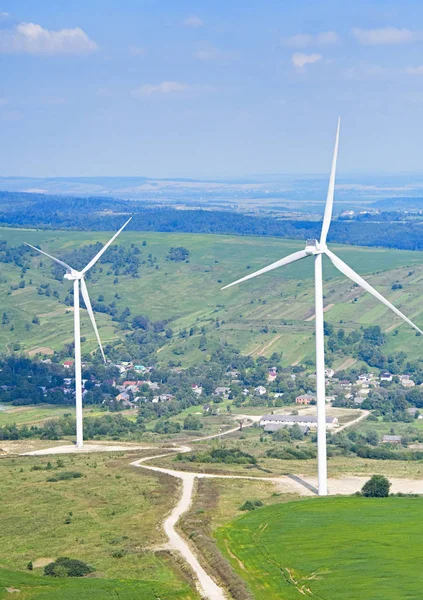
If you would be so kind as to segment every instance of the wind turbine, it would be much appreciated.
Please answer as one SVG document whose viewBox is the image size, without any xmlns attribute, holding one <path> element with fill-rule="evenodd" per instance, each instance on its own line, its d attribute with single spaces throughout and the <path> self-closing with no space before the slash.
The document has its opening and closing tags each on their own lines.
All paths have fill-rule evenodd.
<svg viewBox="0 0 423 600">
<path fill-rule="evenodd" d="M 91 261 L 80 271 L 74 269 L 63 261 L 27 243 L 26 245 L 54 261 L 67 269 L 63 279 L 73 281 L 74 301 L 74 327 L 75 349 L 75 383 L 76 405 L 76 448 L 83 448 L 83 425 L 82 402 L 82 376 L 81 353 L 80 316 L 80 300 L 79 293 L 81 293 L 93 327 L 102 356 L 105 363 L 106 361 L 101 341 L 95 320 L 93 311 L 85 281 L 85 275 L 94 265 L 118 236 L 130 221 L 132 216 L 103 247 Z"/>
<path fill-rule="evenodd" d="M 305 249 L 294 253 L 274 263 L 223 287 L 225 289 L 291 263 L 301 260 L 310 256 L 314 256 L 315 290 L 315 327 L 316 357 L 316 387 L 317 409 L 318 461 L 318 492 L 321 497 L 327 495 L 327 467 L 326 434 L 325 381 L 324 346 L 324 323 L 322 277 L 322 259 L 323 253 L 329 258 L 335 267 L 355 283 L 370 293 L 420 333 L 423 333 L 418 327 L 358 274 L 331 251 L 327 248 L 326 241 L 332 215 L 340 125 L 340 118 L 338 121 L 334 152 L 320 240 L 307 240 Z"/>
</svg>

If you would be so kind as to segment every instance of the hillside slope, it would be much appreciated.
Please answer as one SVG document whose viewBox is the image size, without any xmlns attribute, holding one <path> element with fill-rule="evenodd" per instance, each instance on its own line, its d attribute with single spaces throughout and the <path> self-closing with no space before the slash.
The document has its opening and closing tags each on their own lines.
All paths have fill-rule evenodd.
<svg viewBox="0 0 423 600">
<path fill-rule="evenodd" d="M 235 288 L 221 292 L 221 286 L 303 247 L 302 242 L 270 238 L 131 232 L 124 232 L 119 244 L 129 247 L 133 244 L 140 249 L 142 263 L 138 278 L 113 273 L 105 266 L 94 273 L 88 284 L 92 300 L 96 302 L 101 294 L 105 303 L 115 302 L 120 312 L 128 305 L 132 315 L 146 314 L 153 320 L 169 319 L 175 336 L 158 354 L 160 360 L 180 360 L 187 365 L 205 356 L 219 340 L 233 344 L 246 353 L 271 355 L 273 351 L 283 351 L 285 364 L 290 364 L 313 354 L 313 262 L 309 260 L 273 272 Z M 7 323 L 0 324 L 0 350 L 5 351 L 20 348 L 33 353 L 42 349 L 58 349 L 65 343 L 72 341 L 72 309 L 63 303 L 70 290 L 69 282 L 55 280 L 49 261 L 34 257 L 28 270 L 21 279 L 21 269 L 12 263 L 0 263 L 0 315 L 7 313 Z M 420 299 L 423 289 L 422 255 L 418 252 L 344 246 L 331 246 L 336 252 L 419 325 L 423 325 L 423 310 Z M 327 321 L 349 330 L 370 324 L 379 324 L 388 335 L 387 350 L 406 349 L 408 354 L 420 353 L 421 340 L 405 325 L 399 325 L 399 320 L 375 300 L 348 281 L 324 260 L 324 290 Z M 58 256 L 84 245 L 107 240 L 110 234 L 101 232 L 61 232 L 0 229 L 0 239 L 15 247 L 26 241 Z M 123 335 L 107 314 L 97 314 L 101 337 L 106 342 Z M 82 351 L 92 350 L 95 346 L 94 335 L 88 320 L 83 316 L 81 333 L 87 338 Z M 167 259 L 169 247 L 186 247 L 190 253 L 188 261 L 176 262 Z M 209 344 L 205 353 L 198 349 L 202 326 L 206 331 Z M 196 326 L 192 335 L 182 339 L 177 335 L 180 330 Z M 40 285 L 50 284 L 50 296 L 40 293 Z M 22 278 L 26 287 L 11 290 L 11 286 L 17 288 Z M 401 283 L 395 291 L 391 289 L 393 282 Z M 35 316 L 40 324 L 32 323 Z"/>
</svg>

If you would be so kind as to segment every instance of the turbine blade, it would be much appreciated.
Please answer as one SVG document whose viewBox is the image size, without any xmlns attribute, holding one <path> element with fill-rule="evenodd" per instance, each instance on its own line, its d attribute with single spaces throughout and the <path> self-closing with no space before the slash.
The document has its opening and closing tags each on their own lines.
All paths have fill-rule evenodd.
<svg viewBox="0 0 423 600">
<path fill-rule="evenodd" d="M 24 244 L 35 250 L 40 253 L 46 256 L 52 260 L 66 268 L 68 270 L 72 270 L 72 268 L 66 263 L 56 258 L 28 243 L 24 242 Z"/>
<path fill-rule="evenodd" d="M 101 352 L 104 361 L 106 364 L 106 359 L 104 353 L 101 341 L 98 330 L 96 324 L 92 307 L 89 296 L 87 287 L 85 282 L 82 277 L 80 281 L 81 285 L 81 293 L 85 303 L 86 308 L 91 320 L 92 324 Z"/>
<path fill-rule="evenodd" d="M 330 259 L 336 268 L 349 278 L 371 294 L 406 322 L 423 335 L 423 331 L 409 319 L 374 288 L 352 269 L 331 251 L 327 249 L 325 253 Z"/>
<path fill-rule="evenodd" d="M 331 171 L 328 190 L 324 214 L 321 235 L 320 242 L 321 246 L 325 244 L 331 221 L 332 214 L 334 195 L 335 181 L 337 160 L 339 139 L 340 127 L 340 118 L 339 116 L 338 121 L 334 151 Z"/>
<path fill-rule="evenodd" d="M 114 235 L 103 247 L 98 253 L 86 266 L 81 272 L 84 274 L 85 273 L 93 266 L 104 253 L 107 249 L 113 242 L 131 220 L 132 218 L 131 216 L 128 220 Z"/>
<path fill-rule="evenodd" d="M 294 253 L 272 264 L 244 277 L 221 288 L 223 290 L 248 280 L 270 271 L 297 261 L 307 257 L 309 255 L 303 250 Z"/>
</svg>

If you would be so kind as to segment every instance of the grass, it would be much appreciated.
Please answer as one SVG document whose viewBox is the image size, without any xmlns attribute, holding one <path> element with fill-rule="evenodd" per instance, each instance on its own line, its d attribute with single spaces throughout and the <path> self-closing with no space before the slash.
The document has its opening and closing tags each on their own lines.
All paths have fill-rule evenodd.
<svg viewBox="0 0 423 600">
<path fill-rule="evenodd" d="M 157 600 L 157 598 L 165 598 L 171 600 L 192 600 L 199 597 L 186 585 L 181 585 L 179 589 L 175 589 L 163 582 L 134 580 L 86 578 L 63 579 L 47 578 L 42 576 L 0 568 L 0 599 L 9 599 L 15 595 L 21 600 L 103 600 L 107 598 L 119 598 L 119 600 L 131 600 L 138 598 L 145 600 Z"/>
<path fill-rule="evenodd" d="M 420 551 L 423 540 L 423 500 L 419 498 L 368 499 L 356 497 L 341 497 L 306 500 L 265 507 L 236 519 L 215 532 L 219 547 L 239 575 L 246 581 L 256 600 L 294 600 L 311 596 L 333 600 L 348 600 L 352 597 L 376 600 L 420 600 L 423 581 L 420 565 Z"/>
<path fill-rule="evenodd" d="M 142 454 L 126 455 L 122 452 L 111 455 L 97 455 L 3 458 L 0 462 L 0 496 L 7 499 L 0 512 L 0 566 L 9 571 L 23 571 L 29 561 L 65 556 L 82 559 L 95 567 L 95 578 L 111 580 L 138 580 L 122 584 L 128 599 L 132 585 L 134 590 L 143 582 L 156 582 L 149 592 L 154 599 L 153 589 L 169 590 L 162 597 L 177 598 L 197 598 L 196 593 L 192 592 L 177 565 L 168 555 L 155 553 L 152 549 L 166 540 L 160 526 L 164 515 L 170 510 L 178 493 L 178 483 L 172 479 L 130 467 L 131 458 Z M 79 471 L 84 477 L 69 481 L 47 482 L 47 479 L 65 471 Z M 98 598 L 113 585 L 106 582 L 94 583 L 90 582 Z M 64 582 L 63 598 L 73 598 L 78 589 L 84 590 L 83 583 L 70 584 L 69 596 Z M 53 598 L 56 584 L 52 583 L 51 595 L 28 595 L 23 598 Z M 57 458 L 63 461 L 63 467 L 57 468 Z M 34 569 L 35 576 L 41 574 L 43 569 Z M 121 551 L 122 558 L 112 556 L 117 551 Z M 53 468 L 45 471 L 49 461 Z M 40 465 L 44 470 L 32 470 Z M 70 512 L 70 522 L 66 523 Z"/>
<path fill-rule="evenodd" d="M 134 314 L 147 314 L 152 319 L 169 319 L 176 334 L 183 328 L 194 325 L 206 328 L 209 346 L 205 353 L 198 350 L 199 332 L 182 340 L 177 335 L 158 354 L 159 360 L 180 359 L 185 366 L 198 362 L 200 356 L 206 358 L 219 341 L 228 341 L 247 353 L 270 355 L 273 351 L 283 352 L 285 365 L 314 355 L 313 322 L 305 320 L 313 313 L 312 265 L 310 261 L 304 261 L 225 292 L 220 291 L 221 285 L 303 247 L 303 242 L 270 238 L 159 233 L 125 232 L 120 240 L 122 245 L 138 245 L 144 259 L 150 253 L 157 257 L 159 270 L 142 265 L 139 279 L 120 276 L 118 285 L 113 285 L 114 275 L 96 272 L 88 282 L 92 298 L 102 294 L 109 304 L 118 291 L 120 296 L 116 301 L 119 311 L 128 306 Z M 11 291 L 10 286 L 19 284 L 21 271 L 12 264 L 1 264 L 0 313 L 7 312 L 11 324 L 0 326 L 0 349 L 11 350 L 18 341 L 25 350 L 35 352 L 41 348 L 57 349 L 72 339 L 72 314 L 62 301 L 69 291 L 69 284 L 52 279 L 50 265 L 47 261 L 34 258 L 31 269 L 25 274 L 26 288 Z M 333 246 L 334 251 L 421 325 L 423 313 L 418 299 L 423 291 L 423 269 L 420 252 L 341 246 Z M 358 289 L 325 262 L 325 305 L 334 304 L 326 314 L 326 320 L 347 330 L 377 322 L 385 329 L 399 321 L 373 298 Z M 27 241 L 55 254 L 87 244 L 108 239 L 109 233 L 18 230 L 0 229 L 0 237 L 14 246 Z M 420 341 L 404 324 L 387 334 L 386 350 L 390 352 L 403 348 L 410 354 L 420 352 Z M 100 332 L 105 343 L 122 335 L 107 315 L 97 314 Z M 184 246 L 192 252 L 188 263 L 174 263 L 165 259 L 170 246 Z M 89 352 L 96 347 L 95 337 L 85 313 L 82 320 L 82 330 L 87 339 L 83 346 L 83 352 Z M 61 299 L 37 294 L 39 284 L 48 282 Z M 403 290 L 391 291 L 391 285 L 396 279 L 403 284 Z M 185 354 L 174 355 L 173 350 L 180 347 Z M 39 325 L 31 324 L 35 315 L 41 320 Z M 216 317 L 221 327 L 215 328 Z M 266 324 L 268 333 L 262 331 Z M 144 239 L 148 246 L 141 246 Z"/>
<path fill-rule="evenodd" d="M 6 409 L 0 411 L 0 426 L 12 424 L 23 425 L 30 425 L 39 424 L 53 418 L 60 417 L 68 413 L 74 413 L 74 407 L 70 406 L 66 407 L 46 404 L 39 404 L 15 407 L 17 406 L 7 405 L 2 406 Z M 90 407 L 84 410 L 85 415 L 96 416 L 104 414 L 104 412 L 94 410 Z"/>
</svg>

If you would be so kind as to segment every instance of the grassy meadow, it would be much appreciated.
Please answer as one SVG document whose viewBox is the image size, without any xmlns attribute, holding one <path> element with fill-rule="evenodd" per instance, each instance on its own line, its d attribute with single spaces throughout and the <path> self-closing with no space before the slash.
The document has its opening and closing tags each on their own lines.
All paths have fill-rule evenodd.
<svg viewBox="0 0 423 600">
<path fill-rule="evenodd" d="M 159 269 L 142 265 L 139 279 L 120 275 L 118 285 L 113 285 L 114 275 L 97 271 L 88 283 L 92 300 L 103 294 L 106 303 L 116 300 L 118 310 L 128 306 L 133 314 L 146 314 L 152 319 L 171 319 L 170 325 L 176 333 L 185 327 L 206 327 L 209 344 L 205 357 L 219 340 L 228 340 L 246 353 L 270 355 L 273 351 L 283 351 L 285 365 L 313 356 L 313 261 L 307 260 L 274 272 L 233 289 L 220 291 L 221 286 L 303 247 L 303 242 L 272 238 L 132 232 L 124 232 L 119 243 L 125 245 L 135 244 L 140 247 L 142 260 L 150 253 L 157 258 Z M 69 283 L 53 280 L 49 260 L 36 257 L 25 277 L 26 287 L 11 291 L 11 286 L 20 284 L 20 270 L 12 264 L 0 263 L 0 312 L 9 314 L 10 324 L 0 326 L 0 350 L 11 350 L 18 341 L 28 353 L 49 352 L 72 340 L 72 310 L 62 303 L 70 288 Z M 419 252 L 345 246 L 332 246 L 333 250 L 409 316 L 422 326 L 423 318 L 420 296 L 423 291 L 423 269 L 422 258 Z M 349 330 L 365 325 L 379 323 L 388 333 L 387 352 L 406 348 L 409 353 L 420 352 L 420 341 L 406 325 L 402 325 L 386 308 L 343 277 L 326 260 L 324 265 L 326 320 Z M 42 231 L 2 228 L 0 238 L 15 246 L 27 241 L 59 256 L 67 250 L 98 241 L 105 242 L 111 234 L 102 232 L 78 232 Z M 198 343 L 200 335 L 199 331 L 194 335 L 182 340 L 176 337 L 158 353 L 159 360 L 176 359 L 172 351 L 177 346 L 183 348 L 184 354 L 176 356 L 186 365 L 194 363 L 199 357 Z M 101 337 L 106 342 L 121 336 L 108 315 L 97 314 Z M 183 246 L 190 250 L 189 262 L 176 263 L 166 260 L 167 250 L 173 246 Z M 82 320 L 82 333 L 86 338 L 82 352 L 95 349 L 95 338 L 85 314 Z M 50 283 L 52 291 L 59 292 L 59 298 L 37 294 L 40 283 Z M 394 281 L 400 281 L 404 288 L 392 291 L 391 286 Z M 40 325 L 32 324 L 33 316 L 38 316 Z"/>
<path fill-rule="evenodd" d="M 246 582 L 256 600 L 294 600 L 306 597 L 324 598 L 328 600 L 348 600 L 353 597 L 377 600 L 420 600 L 423 581 L 420 565 L 420 551 L 423 541 L 423 500 L 419 498 L 399 498 L 369 499 L 357 497 L 337 497 L 303 500 L 261 508 L 236 519 L 215 531 L 219 547 L 236 571 Z"/>
<path fill-rule="evenodd" d="M 53 598 L 102 598 L 113 596 L 130 599 L 137 597 L 149 599 L 165 598 L 192 599 L 198 598 L 176 563 L 168 553 L 154 551 L 167 540 L 160 526 L 164 517 L 170 510 L 178 493 L 178 481 L 129 466 L 130 461 L 143 454 L 98 454 L 94 455 L 2 458 L 0 462 L 0 497 L 7 498 L 0 512 L 0 599 L 5 587 L 23 588 L 24 593 L 19 598 L 43 600 Z M 60 556 L 78 558 L 94 566 L 96 572 L 89 579 L 56 581 L 42 577 L 44 565 Z M 81 472 L 81 478 L 52 482 L 46 481 L 68 471 Z M 34 570 L 30 572 L 26 570 L 29 561 L 33 562 Z"/>
</svg>

